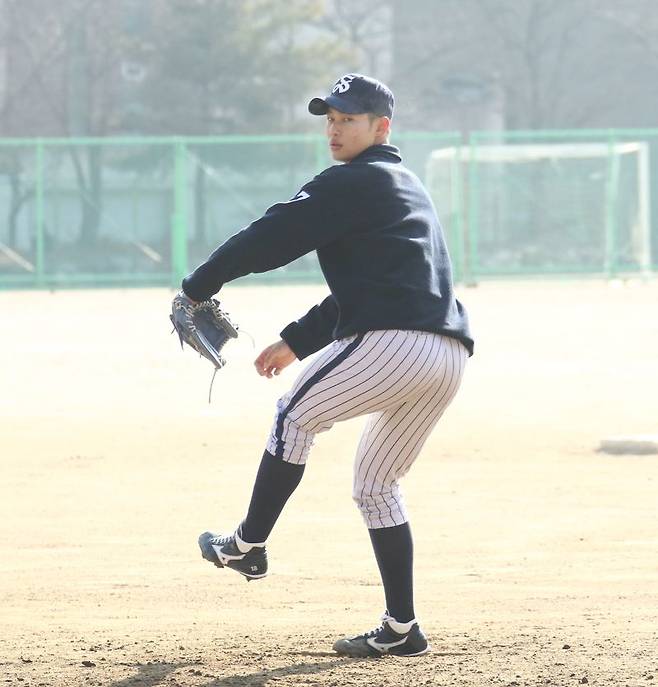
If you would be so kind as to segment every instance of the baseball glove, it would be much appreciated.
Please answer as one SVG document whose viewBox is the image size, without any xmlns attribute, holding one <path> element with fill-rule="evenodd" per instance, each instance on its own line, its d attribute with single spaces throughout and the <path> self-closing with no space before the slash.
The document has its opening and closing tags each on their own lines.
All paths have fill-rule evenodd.
<svg viewBox="0 0 658 687">
<path fill-rule="evenodd" d="M 220 354 L 223 347 L 228 340 L 238 336 L 238 326 L 232 323 L 227 313 L 221 310 L 219 302 L 213 298 L 198 303 L 194 302 L 181 290 L 174 298 L 172 302 L 172 313 L 170 317 L 174 330 L 178 333 L 182 349 L 185 342 L 214 365 L 216 371 L 225 365 L 226 361 Z"/>
</svg>

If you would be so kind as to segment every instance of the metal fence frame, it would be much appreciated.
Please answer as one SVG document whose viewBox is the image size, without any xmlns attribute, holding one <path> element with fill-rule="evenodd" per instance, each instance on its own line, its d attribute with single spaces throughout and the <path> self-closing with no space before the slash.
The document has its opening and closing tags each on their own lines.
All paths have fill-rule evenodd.
<svg viewBox="0 0 658 687">
<path fill-rule="evenodd" d="M 315 173 L 330 165 L 324 136 L 312 134 L 287 135 L 188 137 L 54 138 L 46 139 L 0 139 L 0 151 L 9 147 L 28 146 L 34 148 L 34 273 L 21 275 L 0 274 L 0 288 L 47 288 L 62 287 L 167 285 L 175 288 L 189 270 L 187 246 L 189 227 L 188 189 L 190 180 L 186 154 L 188 146 L 200 144 L 222 146 L 241 144 L 282 143 L 306 143 L 315 146 Z M 173 210 L 170 223 L 171 264 L 169 273 L 49 274 L 45 266 L 45 177 L 44 154 L 47 149 L 67 146 L 165 146 L 170 149 L 173 174 L 172 204 Z M 468 159 L 466 181 L 460 173 L 455 174 L 456 183 L 451 187 L 453 207 L 457 209 L 454 222 L 447 228 L 456 281 L 471 283 L 483 278 L 499 276 L 547 276 L 543 272 L 496 274 L 487 274 L 478 265 L 478 239 L 479 165 L 473 151 L 488 141 L 505 142 L 526 142 L 538 139 L 584 141 L 593 139 L 608 141 L 611 146 L 619 141 L 651 138 L 658 144 L 658 129 L 587 129 L 582 130 L 508 131 L 475 131 L 465 141 L 459 132 L 408 132 L 395 135 L 392 142 L 400 146 L 404 155 L 405 143 L 425 141 L 437 146 L 452 145 L 461 150 L 469 149 L 471 153 Z M 617 230 L 614 208 L 615 154 L 608 160 L 607 183 L 611 191 L 606 201 L 606 237 L 614 246 Z M 611 278 L 619 274 L 619 266 L 613 259 L 597 272 Z M 293 271 L 283 275 L 286 281 L 319 279 L 321 275 L 297 274 Z M 654 253 L 651 270 L 658 271 L 657 257 Z M 260 279 L 282 279 L 281 275 L 264 275 Z M 452 164 L 461 165 L 459 155 Z M 465 182 L 470 188 L 465 198 Z M 584 275 L 588 270 L 577 270 Z"/>
<path fill-rule="evenodd" d="M 658 128 L 647 128 L 641 129 L 623 128 L 617 129 L 573 129 L 478 131 L 472 132 L 467 143 L 470 153 L 468 164 L 468 184 L 471 189 L 479 189 L 477 156 L 473 154 L 479 145 L 490 141 L 509 143 L 530 142 L 538 139 L 585 142 L 589 140 L 606 141 L 611 151 L 616 144 L 625 140 L 654 139 L 658 147 Z M 625 271 L 617 264 L 615 251 L 611 251 L 611 257 L 601 269 L 590 270 L 582 269 L 570 271 L 563 269 L 556 271 L 545 271 L 531 270 L 527 272 L 517 271 L 510 273 L 488 273 L 478 265 L 479 225 L 478 203 L 481 195 L 477 191 L 470 194 L 464 212 L 464 227 L 461 235 L 462 255 L 453 255 L 453 259 L 457 264 L 455 272 L 467 283 L 474 283 L 484 278 L 507 277 L 538 277 L 586 275 L 591 274 L 613 280 Z M 606 242 L 613 246 L 617 244 L 618 228 L 615 212 L 615 195 L 618 158 L 611 153 L 608 157 L 606 185 L 606 203 L 605 226 Z M 654 252 L 651 265 L 642 272 L 644 277 L 658 271 L 658 255 Z M 651 213 L 651 199 L 647 197 L 648 212 Z M 654 237 L 658 228 L 654 225 L 651 230 Z"/>
</svg>

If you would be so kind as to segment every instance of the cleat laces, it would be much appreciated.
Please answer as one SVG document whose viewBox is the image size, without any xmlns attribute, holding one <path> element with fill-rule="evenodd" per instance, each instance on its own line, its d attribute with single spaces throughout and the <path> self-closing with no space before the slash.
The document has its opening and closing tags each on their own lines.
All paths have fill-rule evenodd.
<svg viewBox="0 0 658 687">
<path fill-rule="evenodd" d="M 376 628 L 364 633 L 362 636 L 366 639 L 370 638 L 375 637 L 381 632 L 385 630 L 384 626 L 385 622 L 392 619 L 388 614 L 384 614 L 381 618 L 381 625 Z"/>
</svg>

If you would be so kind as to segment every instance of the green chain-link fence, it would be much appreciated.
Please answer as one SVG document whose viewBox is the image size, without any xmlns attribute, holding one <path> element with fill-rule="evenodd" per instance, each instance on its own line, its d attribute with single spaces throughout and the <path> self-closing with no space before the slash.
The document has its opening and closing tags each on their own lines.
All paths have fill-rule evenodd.
<svg viewBox="0 0 658 687">
<path fill-rule="evenodd" d="M 454 225 L 452 250 L 458 273 L 463 280 L 474 281 L 487 276 L 602 274 L 608 277 L 629 273 L 646 275 L 656 269 L 658 254 L 658 234 L 655 229 L 658 216 L 658 197 L 651 198 L 651 181 L 658 173 L 658 130 L 476 132 L 462 146 L 434 151 L 431 156 L 427 180 L 446 226 Z"/>
<path fill-rule="evenodd" d="M 166 285 L 177 286 L 182 276 L 207 256 L 222 241 L 260 215 L 272 203 L 292 197 L 304 182 L 331 163 L 323 137 L 312 135 L 192 138 L 0 140 L 0 287 L 38 287 Z M 658 175 L 658 130 L 619 130 L 611 131 L 479 132 L 464 140 L 456 133 L 399 133 L 392 142 L 400 146 L 406 164 L 424 180 L 434 200 L 447 235 L 458 280 L 471 282 L 488 276 L 597 273 L 613 276 L 620 273 L 647 273 L 657 269 L 658 244 L 656 228 L 658 198 L 650 196 L 650 178 Z M 320 276 L 315 257 L 311 255 L 260 279 L 315 280 Z"/>
</svg>

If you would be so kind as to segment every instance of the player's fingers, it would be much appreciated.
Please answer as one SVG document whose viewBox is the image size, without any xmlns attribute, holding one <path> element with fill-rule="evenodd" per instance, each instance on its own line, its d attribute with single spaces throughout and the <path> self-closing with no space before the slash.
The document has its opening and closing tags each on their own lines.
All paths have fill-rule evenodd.
<svg viewBox="0 0 658 687">
<path fill-rule="evenodd" d="M 272 346 L 270 345 L 263 349 L 259 354 L 256 359 L 256 361 L 264 361 L 271 353 Z"/>
<path fill-rule="evenodd" d="M 270 368 L 270 366 L 265 364 L 260 363 L 256 363 L 255 365 L 257 373 L 261 376 L 266 376 L 268 375 L 268 371 Z"/>
<path fill-rule="evenodd" d="M 270 365 L 270 348 L 268 347 L 261 352 L 254 362 L 258 374 L 262 376 L 265 375 L 267 369 Z"/>
<path fill-rule="evenodd" d="M 287 358 L 285 351 L 282 351 L 280 346 L 273 344 L 262 351 L 254 362 L 254 364 L 259 375 L 271 378 L 276 375 L 277 377 L 281 372 L 290 362 Z"/>
<path fill-rule="evenodd" d="M 271 379 L 272 371 L 272 365 L 271 361 L 266 357 L 262 362 L 259 372 L 260 375 Z"/>
</svg>

